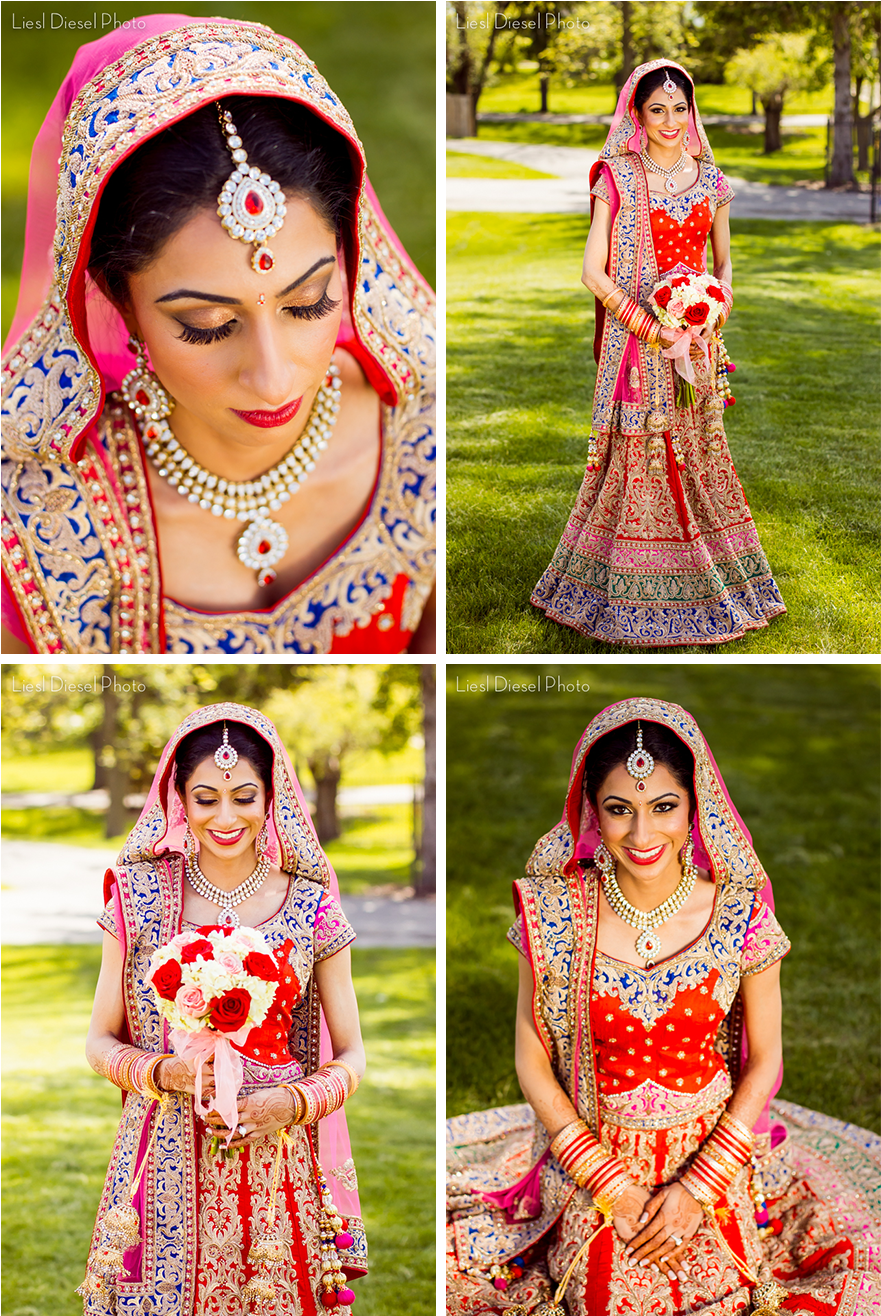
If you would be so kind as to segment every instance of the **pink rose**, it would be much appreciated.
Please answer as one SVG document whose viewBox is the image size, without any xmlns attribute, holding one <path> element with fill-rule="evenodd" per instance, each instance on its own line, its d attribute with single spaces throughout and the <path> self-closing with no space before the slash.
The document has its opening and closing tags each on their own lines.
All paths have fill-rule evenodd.
<svg viewBox="0 0 881 1316">
<path fill-rule="evenodd" d="M 231 974 L 237 974 L 241 972 L 243 968 L 243 963 L 241 957 L 232 952 L 222 951 L 216 956 L 216 960 L 225 971 Z"/>
<path fill-rule="evenodd" d="M 677 300 L 670 303 L 667 309 L 669 314 L 676 318 L 680 318 L 683 314 L 684 310 L 684 304 L 681 300 Z"/>
<path fill-rule="evenodd" d="M 208 1008 L 201 988 L 197 986 L 182 987 L 174 1000 L 181 1013 L 197 1018 L 203 1015 Z"/>
</svg>

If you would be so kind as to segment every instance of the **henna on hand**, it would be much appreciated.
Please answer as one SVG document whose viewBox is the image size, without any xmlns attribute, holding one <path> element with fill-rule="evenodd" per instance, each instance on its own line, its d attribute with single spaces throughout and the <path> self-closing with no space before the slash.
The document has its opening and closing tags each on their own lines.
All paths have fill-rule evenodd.
<svg viewBox="0 0 881 1316">
<path fill-rule="evenodd" d="M 176 1056 L 162 1060 L 156 1067 L 153 1077 L 157 1087 L 165 1091 L 195 1093 L 195 1065 Z M 202 1066 L 202 1094 L 205 1101 L 214 1097 L 214 1083 L 213 1062 L 209 1061 Z"/>
<path fill-rule="evenodd" d="M 243 1135 L 236 1133 L 229 1145 L 231 1149 L 245 1146 L 249 1143 L 288 1126 L 292 1123 L 296 1110 L 294 1094 L 284 1087 L 273 1087 L 253 1092 L 238 1099 L 239 1123 L 245 1125 L 247 1132 Z M 211 1132 L 225 1137 L 229 1130 L 216 1115 L 213 1127 L 209 1126 Z"/>
</svg>

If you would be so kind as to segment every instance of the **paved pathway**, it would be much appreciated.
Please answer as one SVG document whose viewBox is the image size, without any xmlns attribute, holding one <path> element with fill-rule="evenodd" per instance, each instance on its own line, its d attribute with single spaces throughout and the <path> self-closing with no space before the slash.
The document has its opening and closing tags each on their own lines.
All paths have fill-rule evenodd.
<svg viewBox="0 0 881 1316">
<path fill-rule="evenodd" d="M 600 153 L 588 149 L 469 139 L 448 141 L 448 150 L 510 161 L 556 176 L 545 179 L 447 178 L 447 210 L 506 213 L 589 213 L 589 169 Z M 868 222 L 870 199 L 868 193 L 839 193 L 805 188 L 753 183 L 730 176 L 736 194 L 731 206 L 732 216 L 738 218 L 836 220 Z"/>
<path fill-rule="evenodd" d="M 102 935 L 95 922 L 103 907 L 102 895 L 104 871 L 115 862 L 117 851 L 11 839 L 2 843 L 3 884 L 1 941 L 8 944 L 99 943 Z M 365 948 L 435 945 L 435 901 L 347 895 L 342 904 L 358 935 L 358 945 Z"/>
</svg>

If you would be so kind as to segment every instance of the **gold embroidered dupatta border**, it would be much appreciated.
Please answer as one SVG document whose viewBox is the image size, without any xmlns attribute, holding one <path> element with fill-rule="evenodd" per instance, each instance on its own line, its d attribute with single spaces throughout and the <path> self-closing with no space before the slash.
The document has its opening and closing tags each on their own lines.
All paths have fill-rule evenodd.
<svg viewBox="0 0 881 1316">
<path fill-rule="evenodd" d="M 524 937 L 534 977 L 533 1019 L 558 1079 L 583 1119 L 599 1137 L 598 1108 L 589 1008 L 596 943 L 598 903 L 596 887 L 585 884 L 579 874 L 551 878 L 541 883 L 527 877 L 515 882 L 515 900 L 522 914 Z M 510 1221 L 496 1209 L 454 1217 L 453 1228 L 459 1262 L 466 1267 L 484 1267 L 508 1261 L 539 1241 L 553 1227 L 578 1188 L 555 1159 L 550 1156 L 540 1170 L 541 1209 L 538 1217 Z M 536 1118 L 531 1158 L 534 1166 L 546 1153 L 551 1138 Z M 561 955 L 569 964 L 559 964 Z"/>
<path fill-rule="evenodd" d="M 142 1246 L 139 1281 L 116 1281 L 116 1295 L 110 1295 L 106 1306 L 99 1294 L 87 1300 L 89 1313 L 142 1313 L 144 1300 L 152 1299 L 161 1283 L 172 1304 L 163 1308 L 170 1313 L 190 1311 L 194 1302 L 197 1228 L 196 1133 L 191 1100 L 179 1094 L 166 1103 L 157 1139 L 142 1180 Z M 118 868 L 114 873 L 125 946 L 122 981 L 125 1015 L 132 1044 L 155 1053 L 164 1051 L 161 1017 L 149 1004 L 145 976 L 151 953 L 179 931 L 183 907 L 182 866 L 164 858 Z M 100 1222 L 110 1207 L 127 1200 L 130 1181 L 141 1163 L 155 1119 L 159 1118 L 154 1101 L 128 1092 L 106 1177 L 89 1252 L 100 1244 Z"/>
</svg>

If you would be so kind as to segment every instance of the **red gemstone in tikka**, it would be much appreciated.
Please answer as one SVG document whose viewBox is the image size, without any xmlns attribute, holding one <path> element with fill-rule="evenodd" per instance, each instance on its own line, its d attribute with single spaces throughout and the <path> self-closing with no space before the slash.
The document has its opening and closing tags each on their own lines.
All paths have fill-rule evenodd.
<svg viewBox="0 0 881 1316">
<path fill-rule="evenodd" d="M 264 251 L 259 254 L 258 263 L 260 270 L 265 271 L 272 270 L 274 263 L 274 259 L 268 251 Z"/>
<path fill-rule="evenodd" d="M 640 780 L 636 783 L 636 787 L 637 791 L 644 792 L 647 788 L 646 783 Z"/>
<path fill-rule="evenodd" d="M 138 403 L 143 407 L 149 406 L 151 402 L 151 399 L 148 393 L 142 388 L 137 391 L 135 396 Z"/>
<path fill-rule="evenodd" d="M 256 191 L 252 190 L 246 194 L 244 201 L 244 208 L 249 215 L 256 217 L 262 214 L 264 210 L 264 200 Z"/>
</svg>

